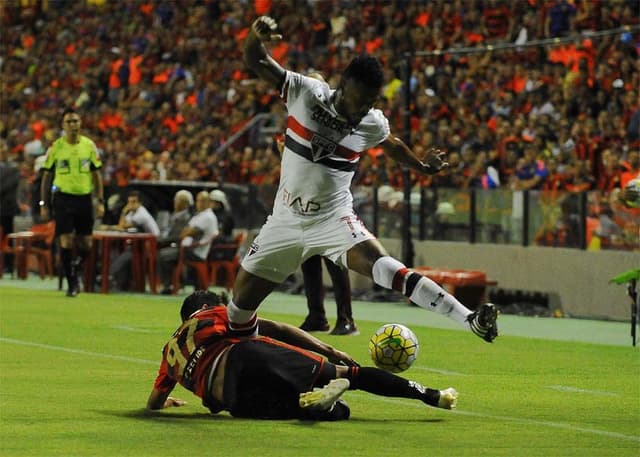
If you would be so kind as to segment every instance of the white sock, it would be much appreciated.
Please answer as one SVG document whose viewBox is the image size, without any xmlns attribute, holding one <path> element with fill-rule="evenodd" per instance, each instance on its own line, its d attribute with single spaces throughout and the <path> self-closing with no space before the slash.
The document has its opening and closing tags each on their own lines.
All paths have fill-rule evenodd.
<svg viewBox="0 0 640 457">
<path fill-rule="evenodd" d="M 467 316 L 473 312 L 467 308 L 454 297 L 429 278 L 412 271 L 399 261 L 389 256 L 385 256 L 377 260 L 373 265 L 372 276 L 375 283 L 383 287 L 401 292 L 420 307 L 443 314 L 468 327 Z"/>
<path fill-rule="evenodd" d="M 227 313 L 229 320 L 229 329 L 234 336 L 245 336 L 254 337 L 258 335 L 258 327 L 257 314 L 255 310 L 247 310 L 239 308 L 231 299 L 227 306 Z"/>
<path fill-rule="evenodd" d="M 425 309 L 428 309 L 447 316 L 455 321 L 465 325 L 468 328 L 467 318 L 472 312 L 456 299 L 454 296 L 447 292 L 436 283 L 427 277 L 421 276 L 410 295 L 405 292 L 412 302 Z M 419 273 L 412 272 L 413 276 Z"/>
</svg>

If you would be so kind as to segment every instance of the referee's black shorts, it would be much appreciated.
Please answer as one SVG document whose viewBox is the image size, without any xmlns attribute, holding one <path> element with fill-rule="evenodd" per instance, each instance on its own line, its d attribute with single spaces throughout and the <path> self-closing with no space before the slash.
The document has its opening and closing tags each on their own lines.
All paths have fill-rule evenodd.
<svg viewBox="0 0 640 457">
<path fill-rule="evenodd" d="M 54 195 L 53 202 L 54 218 L 56 225 L 56 235 L 71 233 L 75 232 L 78 235 L 91 235 L 94 223 L 94 215 L 91 194 L 83 195 L 75 195 L 58 192 Z"/>
<path fill-rule="evenodd" d="M 299 394 L 312 390 L 314 386 L 323 386 L 336 377 L 336 367 L 318 355 L 268 338 L 245 340 L 236 344 L 229 350 L 225 370 L 224 393 L 224 402 L 226 407 L 233 416 L 238 417 L 269 419 L 281 419 L 302 418 L 304 414 L 299 406 Z"/>
</svg>

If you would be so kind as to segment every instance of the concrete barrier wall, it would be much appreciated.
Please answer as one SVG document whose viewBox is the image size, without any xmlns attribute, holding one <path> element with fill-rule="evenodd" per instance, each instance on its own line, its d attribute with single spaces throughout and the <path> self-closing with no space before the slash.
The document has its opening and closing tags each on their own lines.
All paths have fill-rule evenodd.
<svg viewBox="0 0 640 457">
<path fill-rule="evenodd" d="M 417 241 L 415 245 L 415 266 L 421 266 L 468 269 L 486 271 L 488 279 L 498 280 L 498 287 L 541 292 L 552 292 L 559 295 L 563 312 L 568 316 L 612 320 L 628 320 L 630 316 L 630 301 L 625 286 L 608 283 L 611 278 L 624 271 L 634 268 L 640 268 L 640 252 L 598 251 L 593 252 L 571 249 L 509 246 L 447 242 Z M 392 239 L 380 239 L 394 257 L 400 258 L 401 241 Z M 371 287 L 371 280 L 360 275 L 352 274 L 352 288 Z"/>
</svg>

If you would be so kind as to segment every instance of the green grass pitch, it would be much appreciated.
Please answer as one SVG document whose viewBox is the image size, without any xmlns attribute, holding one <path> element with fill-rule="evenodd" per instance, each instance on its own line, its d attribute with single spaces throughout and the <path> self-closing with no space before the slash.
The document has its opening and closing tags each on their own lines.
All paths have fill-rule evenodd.
<svg viewBox="0 0 640 457">
<path fill-rule="evenodd" d="M 148 415 L 143 409 L 158 368 L 161 348 L 177 326 L 180 297 L 116 294 L 81 294 L 73 300 L 53 290 L 53 282 L 29 281 L 30 289 L 15 280 L 0 280 L 0 456 L 254 456 L 546 456 L 640 456 L 640 349 L 631 347 L 628 325 L 609 322 L 605 328 L 596 323 L 501 316 L 501 338 L 489 345 L 434 314 L 402 304 L 355 303 L 355 315 L 362 335 L 346 337 L 320 336 L 368 365 L 367 339 L 379 325 L 395 320 L 412 328 L 421 344 L 418 360 L 403 376 L 436 388 L 456 387 L 460 394 L 457 411 L 436 410 L 410 400 L 378 397 L 362 392 L 347 392 L 344 397 L 351 407 L 352 419 L 338 423 L 311 423 L 295 421 L 258 421 L 233 419 L 226 413 L 212 417 L 194 396 L 180 387 L 173 393 L 189 402 L 187 406 Z M 275 293 L 261 307 L 261 315 L 299 325 L 306 309 L 303 297 Z M 612 329 L 620 333 L 623 343 L 609 344 L 600 335 Z M 335 306 L 331 299 L 326 300 L 329 314 Z"/>
</svg>

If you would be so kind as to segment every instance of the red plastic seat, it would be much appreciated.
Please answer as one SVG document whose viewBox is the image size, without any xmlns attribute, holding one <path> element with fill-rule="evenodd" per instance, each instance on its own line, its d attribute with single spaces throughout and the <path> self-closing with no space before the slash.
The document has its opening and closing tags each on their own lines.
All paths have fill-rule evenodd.
<svg viewBox="0 0 640 457">
<path fill-rule="evenodd" d="M 209 276 L 215 285 L 223 285 L 228 291 L 232 289 L 238 271 L 240 266 L 239 248 L 241 247 L 245 239 L 245 235 L 244 232 L 240 232 L 235 238 L 235 256 L 230 260 L 217 260 L 208 262 L 209 272 Z M 220 271 L 221 269 L 224 273 L 224 281 L 220 284 L 218 280 Z"/>
<path fill-rule="evenodd" d="M 444 277 L 443 281 L 453 286 L 469 286 L 473 285 L 477 286 L 481 286 L 485 285 L 487 281 L 485 273 L 481 271 L 465 270 L 445 270 L 443 276 Z"/>
<path fill-rule="evenodd" d="M 15 248 L 10 244 L 9 239 L 3 232 L 2 226 L 0 229 L 0 278 L 2 278 L 4 273 L 5 265 L 5 256 L 9 254 L 15 254 Z"/>
<path fill-rule="evenodd" d="M 215 285 L 219 285 L 224 286 L 226 290 L 231 290 L 236 279 L 236 276 L 240 267 L 240 257 L 239 253 L 240 247 L 246 238 L 244 232 L 240 232 L 236 236 L 234 245 L 236 253 L 231 260 L 209 260 L 209 275 Z M 224 281 L 219 281 L 220 276 L 219 275 L 221 269 L 224 273 Z"/>
<path fill-rule="evenodd" d="M 183 272 L 185 267 L 190 267 L 196 272 L 196 286 L 198 289 L 207 290 L 209 286 L 209 271 L 208 262 L 205 260 L 190 260 L 186 259 L 186 251 L 187 247 L 180 246 L 179 257 L 173 273 L 173 294 L 177 294 L 179 288 L 182 286 L 181 281 Z"/>
<path fill-rule="evenodd" d="M 445 271 L 442 269 L 433 268 L 425 266 L 414 267 L 412 270 L 422 275 L 427 277 L 437 283 L 442 284 L 445 277 Z"/>
<path fill-rule="evenodd" d="M 30 230 L 38 236 L 37 240 L 43 243 L 40 245 L 32 245 L 30 249 L 30 253 L 35 255 L 37 260 L 40 278 L 44 279 L 46 275 L 53 277 L 55 276 L 54 270 L 53 251 L 53 242 L 55 238 L 55 222 L 53 220 L 47 223 L 33 225 Z"/>
</svg>

